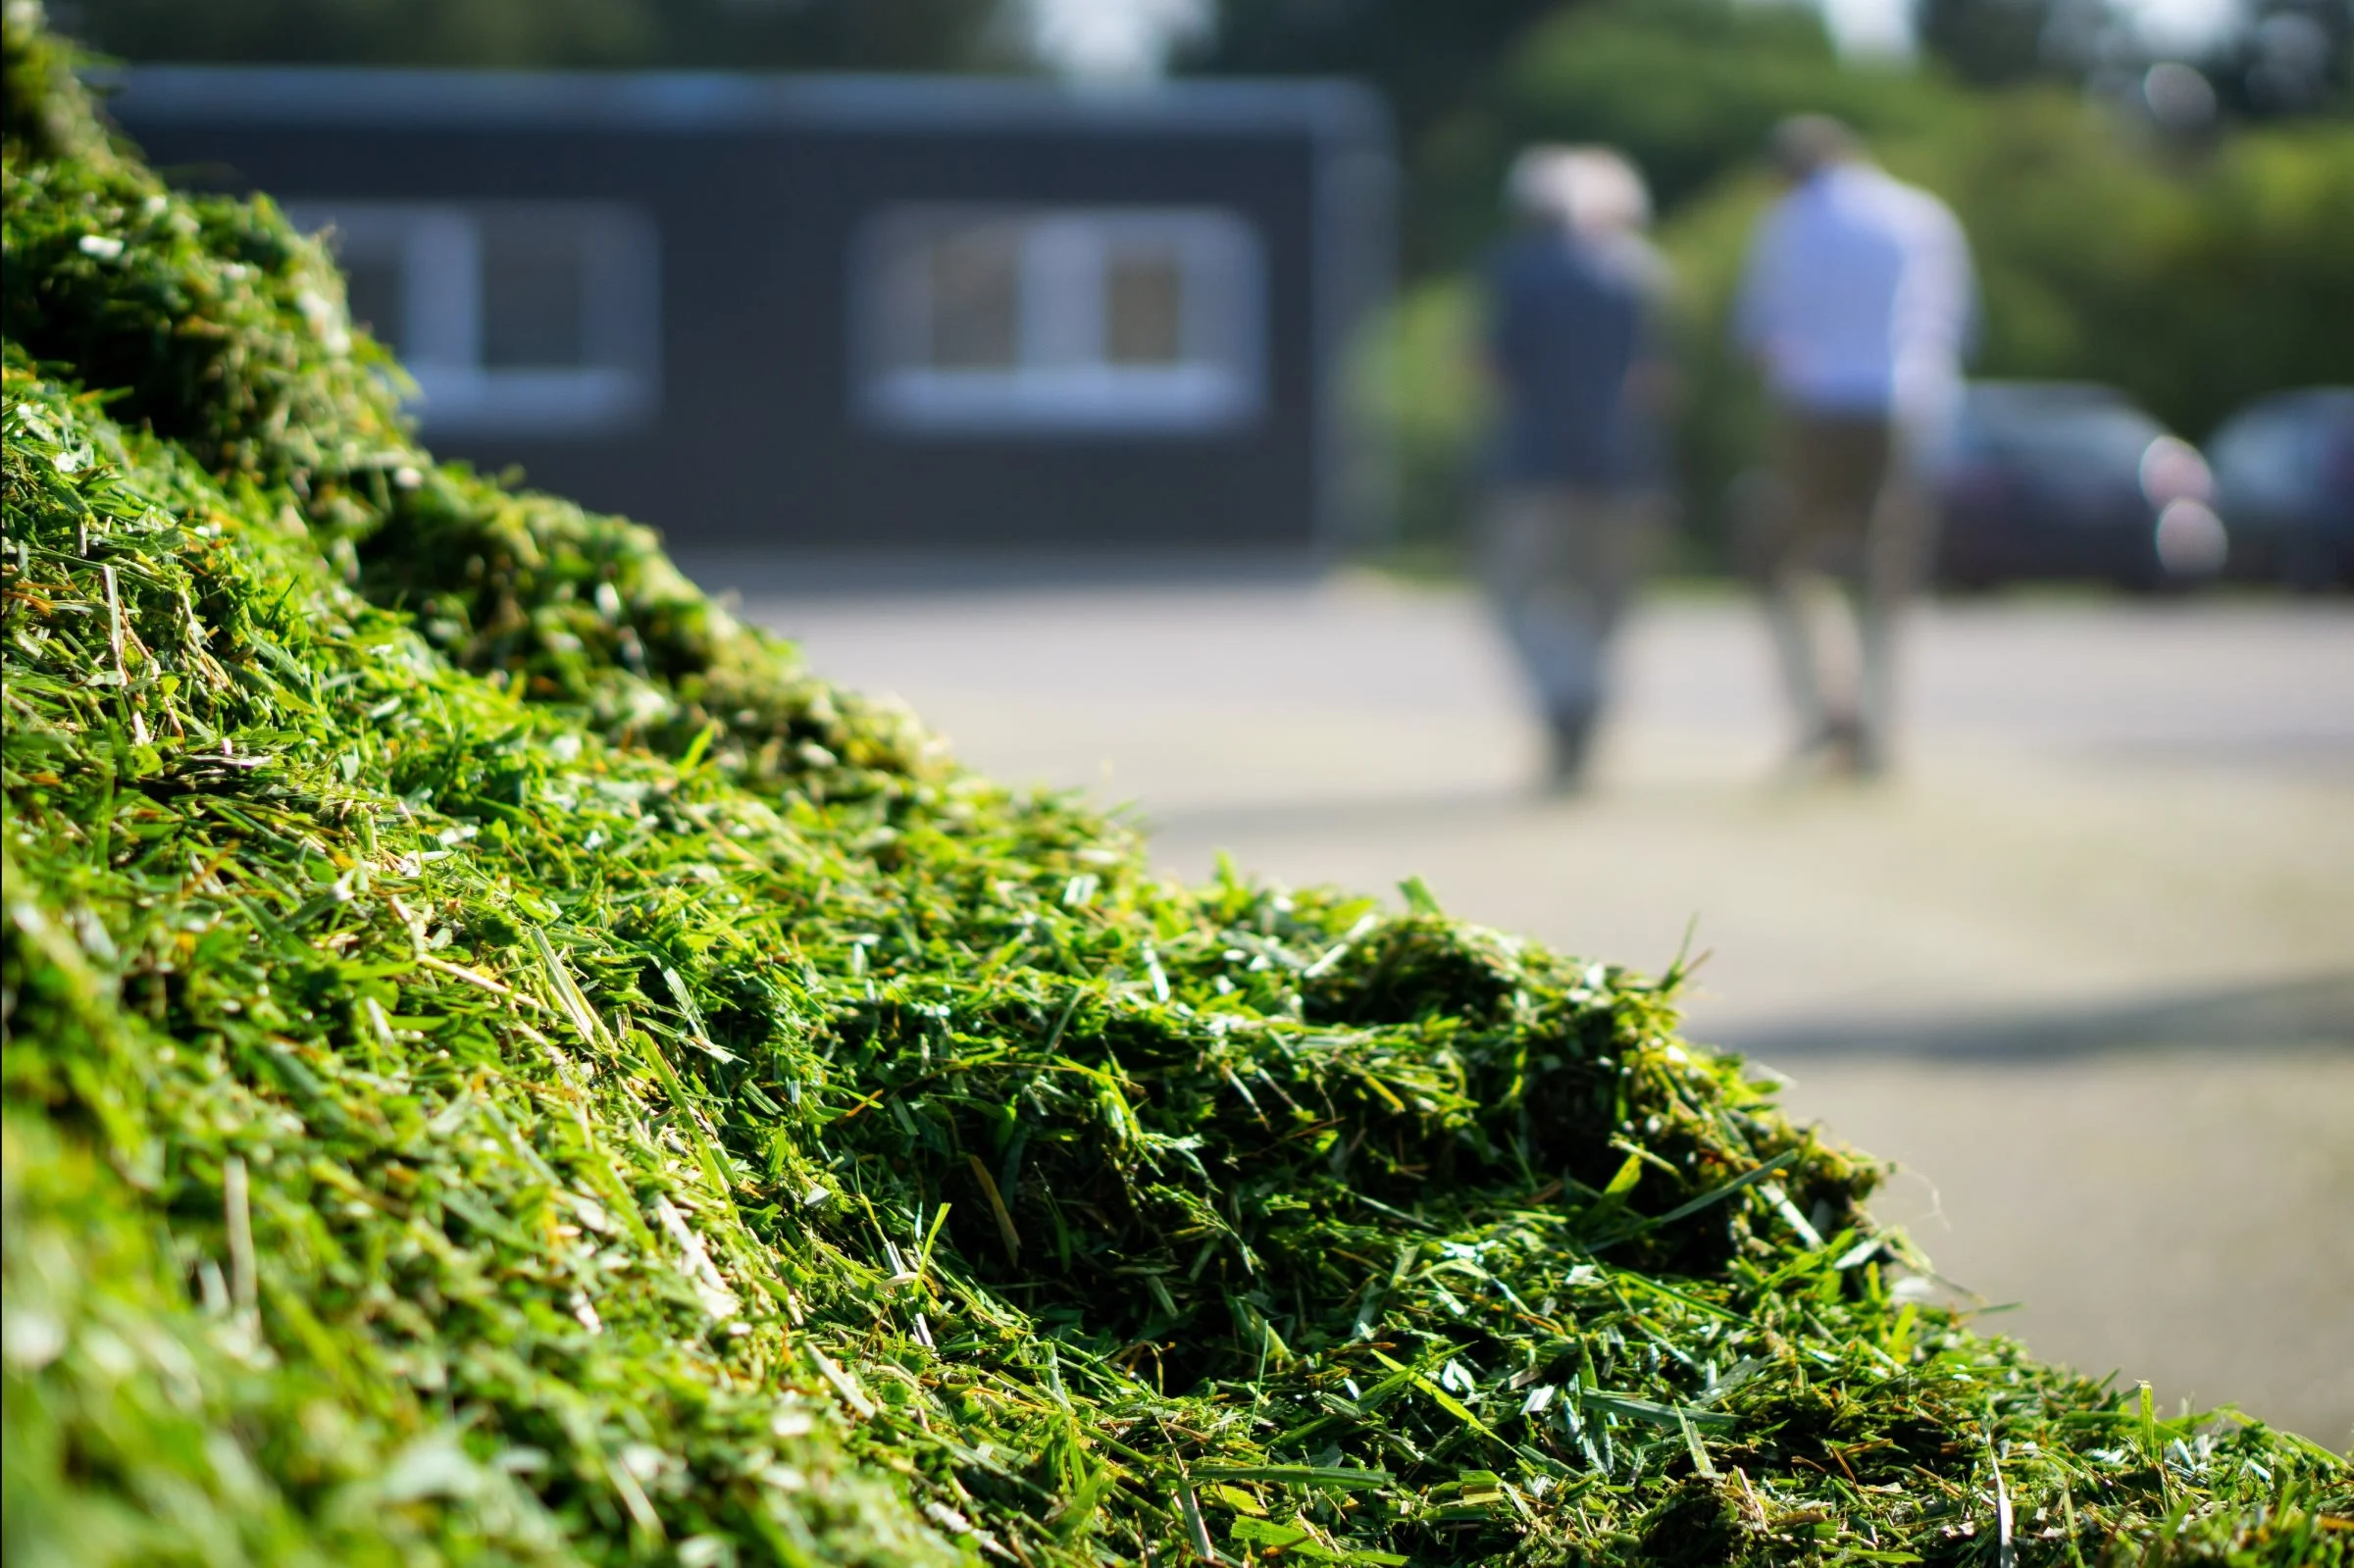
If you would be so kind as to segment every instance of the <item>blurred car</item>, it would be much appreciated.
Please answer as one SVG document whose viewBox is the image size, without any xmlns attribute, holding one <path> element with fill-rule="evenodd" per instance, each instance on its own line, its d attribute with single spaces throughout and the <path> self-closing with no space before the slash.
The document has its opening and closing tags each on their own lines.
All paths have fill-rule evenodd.
<svg viewBox="0 0 2354 1568">
<path fill-rule="evenodd" d="M 2233 575 L 2283 582 L 2306 590 L 2354 585 L 2354 387 L 2318 387 L 2280 393 L 2260 399 L 2223 424 L 2207 447 L 2217 482 L 2218 507 L 2231 531 Z"/>
<path fill-rule="evenodd" d="M 2213 503 L 2214 480 L 2202 455 L 2115 388 L 2086 383 L 1981 381 L 1969 386 L 1941 488 L 1943 521 L 1936 560 L 1937 580 L 1952 588 L 1984 588 L 2019 581 L 2097 581 L 2146 592 L 2193 585 L 2216 578 L 2226 566 L 2231 544 Z"/>
</svg>

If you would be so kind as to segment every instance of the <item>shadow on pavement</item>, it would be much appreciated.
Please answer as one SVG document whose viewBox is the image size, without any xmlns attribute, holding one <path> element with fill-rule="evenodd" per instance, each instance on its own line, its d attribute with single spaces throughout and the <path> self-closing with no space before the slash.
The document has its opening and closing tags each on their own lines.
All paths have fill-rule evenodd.
<svg viewBox="0 0 2354 1568">
<path fill-rule="evenodd" d="M 2102 1006 L 1964 1016 L 1822 1020 L 1734 1027 L 1712 1042 L 1747 1055 L 1768 1059 L 1843 1056 L 2000 1059 L 2043 1059 L 2109 1052 L 2182 1049 L 2354 1050 L 2354 973 L 2334 973 L 2281 984 L 2182 993 Z"/>
</svg>

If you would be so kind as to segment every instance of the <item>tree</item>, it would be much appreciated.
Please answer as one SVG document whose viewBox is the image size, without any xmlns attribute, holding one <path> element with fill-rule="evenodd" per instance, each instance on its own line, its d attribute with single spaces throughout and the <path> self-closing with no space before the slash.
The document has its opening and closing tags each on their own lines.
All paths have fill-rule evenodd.
<svg viewBox="0 0 2354 1568">
<path fill-rule="evenodd" d="M 2105 41 L 2115 37 L 2119 24 L 2107 0 L 1916 0 L 1913 15 L 1921 51 L 1942 63 L 1964 80 L 1976 85 L 2001 85 L 2059 76 L 2078 78 L 2095 63 Z"/>
<path fill-rule="evenodd" d="M 442 66 L 893 70 L 937 71 L 1014 67 L 1025 63 L 1007 0 L 83 0 L 59 20 L 93 47 L 130 60 Z"/>
<path fill-rule="evenodd" d="M 1562 0 L 1214 0 L 1214 24 L 1197 43 L 1182 52 L 1178 64 L 1185 71 L 1228 75 L 1348 75 L 1367 80 L 1382 91 L 1396 117 L 1404 143 L 1411 146 L 1433 123 L 1476 97 L 1487 85 L 1499 58 L 1538 20 L 1566 8 Z"/>
<path fill-rule="evenodd" d="M 2347 110 L 2354 98 L 2354 0 L 2255 0 L 2243 8 L 2240 25 L 2204 65 L 2226 110 L 2252 119 L 2282 118 Z"/>
</svg>

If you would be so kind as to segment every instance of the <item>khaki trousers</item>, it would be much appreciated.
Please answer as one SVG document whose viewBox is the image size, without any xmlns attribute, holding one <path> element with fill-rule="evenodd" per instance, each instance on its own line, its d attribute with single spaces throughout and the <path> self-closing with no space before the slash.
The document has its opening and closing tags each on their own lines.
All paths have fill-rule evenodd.
<svg viewBox="0 0 2354 1568">
<path fill-rule="evenodd" d="M 1765 600 L 1782 674 L 1806 747 L 1846 746 L 1861 771 L 1875 771 L 1887 762 L 1896 707 L 1898 632 L 1902 616 L 1922 576 L 1934 513 L 1915 475 L 1901 426 L 1885 418 L 1831 417 L 1793 412 L 1782 415 L 1775 432 L 1771 481 L 1745 523 L 1744 556 Z"/>
</svg>

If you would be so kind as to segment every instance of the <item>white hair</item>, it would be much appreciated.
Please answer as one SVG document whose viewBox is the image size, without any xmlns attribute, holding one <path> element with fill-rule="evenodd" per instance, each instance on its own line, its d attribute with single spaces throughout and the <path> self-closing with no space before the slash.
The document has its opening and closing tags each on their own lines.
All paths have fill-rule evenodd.
<svg viewBox="0 0 2354 1568">
<path fill-rule="evenodd" d="M 1647 228 L 1651 218 L 1650 195 L 1641 175 L 1623 155 L 1609 147 L 1543 145 L 1528 146 L 1515 159 L 1507 182 L 1510 203 L 1528 220 L 1561 225 L 1588 234 L 1632 233 Z"/>
</svg>

